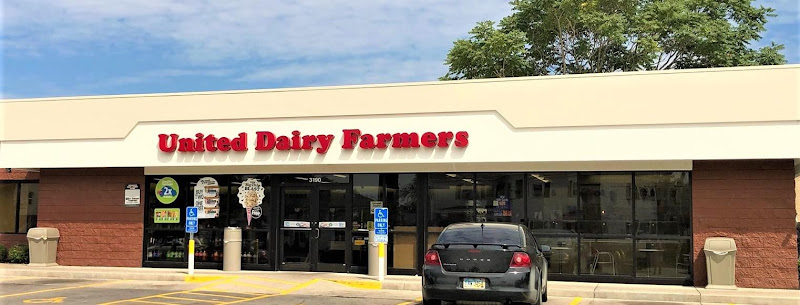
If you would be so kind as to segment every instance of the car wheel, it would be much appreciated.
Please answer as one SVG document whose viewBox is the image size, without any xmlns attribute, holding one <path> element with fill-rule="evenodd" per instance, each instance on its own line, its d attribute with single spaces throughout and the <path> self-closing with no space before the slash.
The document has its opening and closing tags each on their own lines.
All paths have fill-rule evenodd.
<svg viewBox="0 0 800 305">
<path fill-rule="evenodd" d="M 545 290 L 541 296 L 541 301 L 543 302 L 547 302 L 548 298 L 547 291 L 548 293 L 547 288 L 543 288 Z M 543 287 L 547 287 L 548 286 L 544 284 L 546 283 L 542 283 L 542 285 Z"/>
<path fill-rule="evenodd" d="M 422 305 L 441 305 L 442 303 L 442 301 L 441 300 L 423 299 Z"/>
<path fill-rule="evenodd" d="M 542 294 L 543 285 L 541 275 L 540 276 L 538 282 L 537 288 L 537 292 L 538 296 L 536 301 L 532 304 L 537 305 L 541 305 L 543 301 L 543 292 Z"/>
</svg>

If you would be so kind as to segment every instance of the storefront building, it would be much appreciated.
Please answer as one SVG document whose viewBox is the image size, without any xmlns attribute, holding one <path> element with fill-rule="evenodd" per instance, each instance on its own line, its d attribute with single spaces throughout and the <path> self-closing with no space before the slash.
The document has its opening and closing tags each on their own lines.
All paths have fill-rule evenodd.
<svg viewBox="0 0 800 305">
<path fill-rule="evenodd" d="M 550 278 L 564 280 L 705 285 L 705 258 L 701 250 L 706 237 L 728 236 L 737 240 L 737 284 L 742 287 L 798 288 L 795 198 L 796 163 L 800 156 L 800 133 L 800 65 L 781 66 L 519 78 L 445 82 L 246 91 L 7 100 L 0 103 L 0 167 L 34 170 L 36 177 L 0 182 L 0 200 L 14 197 L 13 204 L 0 201 L 0 209 L 17 212 L 11 217 L 2 216 L 0 241 L 11 240 L 31 226 L 56 227 L 61 231 L 57 263 L 64 265 L 155 267 L 183 267 L 192 254 L 199 268 L 221 268 L 224 227 L 243 228 L 242 264 L 245 269 L 366 273 L 368 237 L 374 207 L 387 207 L 390 213 L 388 255 L 390 274 L 418 274 L 423 254 L 446 225 L 459 222 L 505 222 L 530 226 L 540 244 L 551 245 Z M 183 214 L 187 206 L 201 207 L 196 253 L 187 253 Z"/>
</svg>

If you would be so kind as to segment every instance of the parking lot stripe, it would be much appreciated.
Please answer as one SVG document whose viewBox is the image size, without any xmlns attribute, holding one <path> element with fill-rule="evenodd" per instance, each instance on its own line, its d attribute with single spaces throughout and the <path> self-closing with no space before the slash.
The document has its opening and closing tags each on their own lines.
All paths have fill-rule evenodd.
<svg viewBox="0 0 800 305">
<path fill-rule="evenodd" d="M 571 301 L 569 305 L 578 305 L 582 299 L 581 297 L 577 297 L 575 298 Z"/>
<path fill-rule="evenodd" d="M 275 296 L 286 295 L 293 292 L 301 289 L 320 281 L 320 279 L 315 279 L 302 283 L 291 288 L 284 290 L 278 294 L 270 294 L 239 300 L 229 302 L 219 303 L 216 305 L 225 305 L 234 304 L 252 301 L 266 298 Z"/>
<path fill-rule="evenodd" d="M 120 280 L 118 281 L 110 281 L 99 283 L 85 285 L 75 286 L 64 287 L 48 289 L 39 290 L 20 293 L 4 295 L 0 295 L 0 299 L 8 297 L 11 297 L 25 295 L 40 293 L 56 291 L 75 289 L 85 288 L 111 284 L 116 283 L 123 282 L 126 280 Z"/>
<path fill-rule="evenodd" d="M 137 300 L 133 301 L 130 302 L 140 303 L 151 304 L 170 305 L 179 305 L 181 304 L 173 303 L 158 302 L 150 301 L 140 300 Z"/>
<path fill-rule="evenodd" d="M 418 302 L 422 301 L 422 299 L 421 297 L 411 301 L 409 301 L 397 304 L 398 305 L 409 305 L 416 304 Z"/>
<path fill-rule="evenodd" d="M 185 293 L 187 294 L 191 294 L 200 295 L 210 296 L 223 297 L 237 299 L 247 299 L 244 297 L 233 296 L 218 294 L 203 293 L 201 292 L 189 291 Z"/>
<path fill-rule="evenodd" d="M 207 300 L 190 298 L 180 297 L 176 297 L 169 295 L 165 295 L 163 296 L 153 297 L 156 298 L 162 298 L 179 300 L 186 301 L 198 302 L 213 303 L 218 303 L 218 301 Z"/>
</svg>

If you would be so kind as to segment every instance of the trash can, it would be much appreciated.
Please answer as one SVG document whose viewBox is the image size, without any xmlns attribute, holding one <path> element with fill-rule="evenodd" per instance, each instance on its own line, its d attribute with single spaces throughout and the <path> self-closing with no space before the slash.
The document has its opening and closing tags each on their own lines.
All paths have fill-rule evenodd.
<svg viewBox="0 0 800 305">
<path fill-rule="evenodd" d="M 225 227 L 223 237 L 224 241 L 223 258 L 223 271 L 241 271 L 241 260 L 242 238 L 242 232 L 240 227 Z"/>
<path fill-rule="evenodd" d="M 738 289 L 735 285 L 735 255 L 737 250 L 735 242 L 733 238 L 717 237 L 713 237 L 705 239 L 704 251 L 706 258 L 707 274 L 708 282 L 707 289 Z"/>
<path fill-rule="evenodd" d="M 59 237 L 60 237 L 58 229 L 54 228 L 40 227 L 29 229 L 27 236 L 29 247 L 29 266 L 39 266 L 37 267 L 53 266 L 57 265 L 56 260 L 56 251 Z"/>
</svg>

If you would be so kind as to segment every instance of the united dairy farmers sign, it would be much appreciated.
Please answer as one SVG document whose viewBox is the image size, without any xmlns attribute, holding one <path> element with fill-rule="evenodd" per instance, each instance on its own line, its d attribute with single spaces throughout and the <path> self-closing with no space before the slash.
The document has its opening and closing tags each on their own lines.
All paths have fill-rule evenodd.
<svg viewBox="0 0 800 305">
<path fill-rule="evenodd" d="M 233 137 L 218 136 L 211 134 L 198 133 L 191 137 L 182 137 L 177 134 L 158 134 L 158 146 L 161 152 L 184 152 L 247 151 L 252 146 L 257 151 L 267 151 L 314 150 L 318 153 L 325 154 L 334 143 L 335 136 L 330 134 L 314 135 L 304 135 L 299 131 L 294 131 L 289 135 L 280 135 L 267 131 L 258 131 L 253 134 L 254 140 L 248 140 L 248 133 L 243 132 Z M 444 148 L 452 146 L 459 147 L 466 147 L 469 143 L 469 134 L 465 131 L 452 132 L 448 131 L 439 132 L 407 133 L 379 133 L 375 134 L 363 133 L 358 129 L 343 129 L 342 134 L 342 149 L 382 149 L 431 148 L 437 147 Z"/>
</svg>

